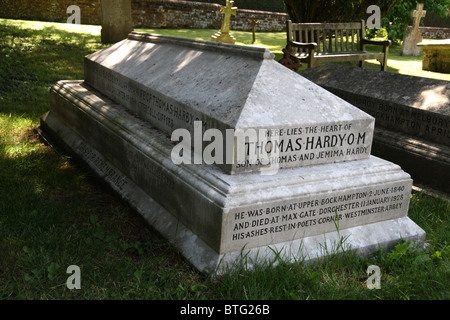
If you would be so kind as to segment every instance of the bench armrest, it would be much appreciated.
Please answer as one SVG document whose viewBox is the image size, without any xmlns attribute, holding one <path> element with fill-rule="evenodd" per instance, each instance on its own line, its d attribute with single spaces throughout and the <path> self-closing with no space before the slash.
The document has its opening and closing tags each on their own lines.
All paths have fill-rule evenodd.
<svg viewBox="0 0 450 320">
<path fill-rule="evenodd" d="M 362 44 L 367 45 L 365 44 L 374 45 L 382 45 L 384 47 L 389 47 L 392 43 L 392 41 L 391 40 L 381 41 L 370 40 L 366 39 L 362 39 Z"/>
<path fill-rule="evenodd" d="M 317 47 L 317 43 L 302 43 L 294 41 L 290 41 L 290 44 L 294 47 L 296 47 L 304 49 L 316 49 Z"/>
</svg>

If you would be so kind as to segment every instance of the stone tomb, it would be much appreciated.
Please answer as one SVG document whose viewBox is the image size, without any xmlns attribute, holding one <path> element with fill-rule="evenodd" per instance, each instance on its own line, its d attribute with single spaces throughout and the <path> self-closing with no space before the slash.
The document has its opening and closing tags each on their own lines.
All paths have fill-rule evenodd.
<svg viewBox="0 0 450 320">
<path fill-rule="evenodd" d="M 449 191 L 450 171 L 450 83 L 447 81 L 417 77 L 391 73 L 384 73 L 368 69 L 363 70 L 349 66 L 328 64 L 319 67 L 312 72 L 308 70 L 301 71 L 300 74 L 376 118 L 376 125 L 373 149 L 374 154 L 399 164 L 416 179 L 421 182 L 437 186 L 443 190 Z"/>
<path fill-rule="evenodd" d="M 124 41 L 85 57 L 85 81 L 60 81 L 52 87 L 50 109 L 41 119 L 41 127 L 46 134 L 62 142 L 146 218 L 149 224 L 170 240 L 199 271 L 217 274 L 241 261 L 243 256 L 249 267 L 258 262 L 272 261 L 277 254 L 289 261 L 314 260 L 331 253 L 323 248 L 334 249 L 342 237 L 346 237 L 346 245 L 362 254 L 369 254 L 381 245 L 390 248 L 401 239 L 423 242 L 426 234 L 407 217 L 412 181 L 409 175 L 397 165 L 370 155 L 374 121 L 372 117 L 274 61 L 273 56 L 267 49 L 138 33 L 132 33 Z M 247 156 L 265 142 L 271 141 L 279 150 L 270 149 L 268 163 L 191 164 L 173 162 L 173 150 L 181 141 L 171 141 L 172 132 L 181 128 L 195 135 L 200 128 L 205 134 L 211 128 L 227 134 L 240 130 L 258 130 L 265 133 L 257 138 L 250 136 L 243 141 L 231 136 L 231 147 L 227 144 L 233 160 L 239 159 L 239 149 L 245 143 Z"/>
<path fill-rule="evenodd" d="M 437 40 L 418 43 L 417 46 L 423 50 L 422 65 L 422 69 L 428 71 L 444 73 L 450 73 L 450 39 L 446 39 L 444 40 Z"/>
</svg>

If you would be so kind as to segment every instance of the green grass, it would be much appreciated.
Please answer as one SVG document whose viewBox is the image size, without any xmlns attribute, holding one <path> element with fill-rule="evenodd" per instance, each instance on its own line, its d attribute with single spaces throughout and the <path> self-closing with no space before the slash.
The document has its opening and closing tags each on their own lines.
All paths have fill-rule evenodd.
<svg viewBox="0 0 450 320">
<path fill-rule="evenodd" d="M 277 267 L 257 266 L 253 273 L 242 268 L 217 278 L 210 278 L 196 272 L 168 242 L 152 232 L 140 217 L 92 176 L 89 170 L 73 161 L 57 148 L 52 148 L 42 143 L 34 130 L 39 125 L 39 117 L 49 109 L 49 87 L 59 79 L 83 79 L 83 56 L 104 47 L 100 42 L 100 28 L 96 26 L 70 26 L 63 24 L 8 20 L 0 19 L 0 299 L 276 299 L 449 299 L 450 272 L 449 267 L 449 202 L 420 193 L 414 193 L 411 199 L 410 217 L 427 232 L 428 248 L 424 251 L 417 250 L 408 243 L 402 243 L 392 252 L 378 251 L 374 257 L 367 259 L 348 253 L 341 256 L 333 256 L 319 264 L 312 265 L 279 263 Z M 285 40 L 283 33 L 258 33 L 258 44 L 267 45 L 274 53 L 280 53 Z M 373 264 L 381 267 L 381 290 L 368 290 L 365 283 L 367 267 Z M 152 32 L 204 39 L 208 39 L 215 30 L 151 30 Z M 67 267 L 74 264 L 81 268 L 81 290 L 66 289 Z M 410 73 L 403 65 L 410 59 L 396 56 L 398 48 L 394 48 L 391 55 L 392 71 Z M 251 34 L 244 32 L 234 32 L 240 44 L 250 44 Z M 436 77 L 440 74 L 426 73 L 425 76 Z M 417 62 L 421 58 L 410 58 Z"/>
</svg>

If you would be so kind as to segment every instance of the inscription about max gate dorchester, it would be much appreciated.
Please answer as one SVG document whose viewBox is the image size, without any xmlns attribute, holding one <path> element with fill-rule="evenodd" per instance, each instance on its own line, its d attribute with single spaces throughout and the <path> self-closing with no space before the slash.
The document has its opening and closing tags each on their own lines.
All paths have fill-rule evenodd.
<svg viewBox="0 0 450 320">
<path fill-rule="evenodd" d="M 231 221 L 232 226 L 230 229 L 229 240 L 243 246 L 254 238 L 279 236 L 287 241 L 299 233 L 306 236 L 316 235 L 325 232 L 335 231 L 337 227 L 344 228 L 363 222 L 369 223 L 383 220 L 385 216 L 391 216 L 401 212 L 403 206 L 405 206 L 405 201 L 409 201 L 406 193 L 408 186 L 401 184 L 392 184 L 378 189 L 354 191 L 337 195 L 306 198 L 302 201 L 295 201 L 269 206 L 252 208 L 244 211 L 234 212 Z"/>
</svg>

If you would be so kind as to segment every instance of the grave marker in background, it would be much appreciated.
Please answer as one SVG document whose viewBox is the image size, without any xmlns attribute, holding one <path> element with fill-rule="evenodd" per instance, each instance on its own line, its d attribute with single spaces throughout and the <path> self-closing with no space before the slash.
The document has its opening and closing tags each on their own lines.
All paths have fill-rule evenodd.
<svg viewBox="0 0 450 320">
<path fill-rule="evenodd" d="M 418 43 L 417 46 L 423 49 L 422 68 L 424 70 L 435 72 L 448 73 L 450 74 L 450 39 L 444 40 L 437 40 Z"/>
<path fill-rule="evenodd" d="M 234 1 L 230 0 L 226 0 L 226 6 L 222 6 L 219 13 L 224 14 L 224 19 L 222 25 L 221 30 L 212 36 L 211 39 L 213 41 L 227 43 L 234 44 L 236 40 L 230 33 L 230 20 L 232 15 L 236 15 L 237 13 L 237 7 L 233 7 Z"/>
<path fill-rule="evenodd" d="M 252 33 L 252 43 L 255 43 L 256 39 L 256 26 L 260 24 L 260 23 L 253 14 L 250 21 L 248 21 L 248 25 L 251 27 Z"/>
<path fill-rule="evenodd" d="M 419 43 L 423 41 L 423 39 L 419 29 L 420 23 L 422 18 L 426 17 L 426 12 L 427 11 L 423 10 L 424 5 L 420 3 L 417 4 L 417 9 L 413 11 L 411 15 L 415 18 L 414 21 L 414 25 L 410 32 L 405 35 L 402 46 L 401 55 L 408 56 L 420 56 L 421 50 L 417 45 Z"/>
<path fill-rule="evenodd" d="M 131 0 L 102 0 L 101 3 L 102 20 L 101 39 L 102 43 L 115 43 L 124 39 L 125 39 L 132 30 Z"/>
</svg>

